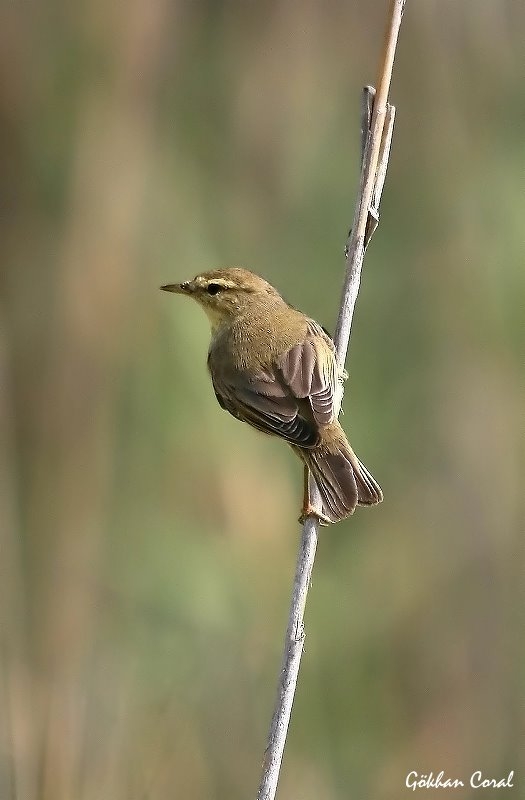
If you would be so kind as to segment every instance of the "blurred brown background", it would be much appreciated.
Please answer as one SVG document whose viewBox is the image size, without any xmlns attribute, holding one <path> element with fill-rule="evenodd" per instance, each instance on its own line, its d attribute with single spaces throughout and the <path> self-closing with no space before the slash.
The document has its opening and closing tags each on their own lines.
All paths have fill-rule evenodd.
<svg viewBox="0 0 525 800">
<path fill-rule="evenodd" d="M 205 368 L 209 324 L 196 306 L 159 292 L 158 286 L 219 265 L 243 264 L 266 276 L 293 302 L 333 330 L 342 279 L 342 250 L 353 209 L 357 181 L 360 89 L 375 78 L 388 3 L 280 0 L 266 3 L 146 0 L 66 2 L 4 4 L 1 14 L 2 259 L 0 317 L 0 494 L 1 568 L 0 795 L 1 800 L 235 800 L 254 796 L 272 707 L 298 538 L 301 468 L 286 447 L 237 423 L 217 407 Z M 468 798 L 496 795 L 467 787 L 473 770 L 501 778 L 515 770 L 515 786 L 497 797 L 524 797 L 523 479 L 524 155 L 525 108 L 523 84 L 524 5 L 518 0 L 408 0 L 391 92 L 398 114 L 380 227 L 368 252 L 354 326 L 343 422 L 356 449 L 384 486 L 385 503 L 322 533 L 307 614 L 307 643 L 280 784 L 279 800 L 400 800 L 412 795 L 404 784 L 410 770 L 464 779 L 465 790 L 420 791 L 418 796 Z"/>
</svg>

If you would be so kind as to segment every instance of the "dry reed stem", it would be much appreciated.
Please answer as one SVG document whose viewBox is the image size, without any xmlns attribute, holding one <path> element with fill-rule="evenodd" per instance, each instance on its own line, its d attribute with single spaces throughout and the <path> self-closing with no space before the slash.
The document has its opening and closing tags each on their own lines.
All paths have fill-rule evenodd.
<svg viewBox="0 0 525 800">
<path fill-rule="evenodd" d="M 395 111 L 388 103 L 388 98 L 395 53 L 405 0 L 392 0 L 380 68 L 377 92 L 373 98 L 373 90 L 366 87 L 364 109 L 366 122 L 363 126 L 362 168 L 353 222 L 346 248 L 346 270 L 339 314 L 334 339 L 339 364 L 343 368 L 346 358 L 353 315 L 359 288 L 362 265 L 366 247 L 378 223 L 379 216 L 378 209 L 388 163 Z M 274 800 L 276 792 L 305 638 L 304 625 L 304 611 L 317 547 L 319 523 L 315 517 L 308 517 L 303 525 L 293 587 L 292 599 L 285 638 L 283 661 L 279 677 L 277 697 L 272 718 L 257 800 Z M 320 507 L 320 497 L 316 487 L 312 485 L 311 500 L 315 506 Z"/>
</svg>

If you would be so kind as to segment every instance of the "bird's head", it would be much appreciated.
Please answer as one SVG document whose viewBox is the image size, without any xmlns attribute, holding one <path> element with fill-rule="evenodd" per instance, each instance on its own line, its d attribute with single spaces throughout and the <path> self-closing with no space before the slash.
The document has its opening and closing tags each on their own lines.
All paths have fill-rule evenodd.
<svg viewBox="0 0 525 800">
<path fill-rule="evenodd" d="M 235 267 L 231 267 L 201 273 L 191 280 L 182 283 L 163 285 L 162 290 L 185 295 L 194 299 L 202 306 L 210 320 L 213 330 L 217 329 L 223 323 L 232 320 L 241 315 L 256 303 L 271 300 L 281 299 L 279 294 L 267 281 L 246 269 Z"/>
</svg>

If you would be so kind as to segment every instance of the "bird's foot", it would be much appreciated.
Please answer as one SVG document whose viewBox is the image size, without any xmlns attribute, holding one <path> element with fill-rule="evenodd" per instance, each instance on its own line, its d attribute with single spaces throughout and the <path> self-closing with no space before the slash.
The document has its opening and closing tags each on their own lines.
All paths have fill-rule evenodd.
<svg viewBox="0 0 525 800">
<path fill-rule="evenodd" d="M 332 524 L 332 520 L 309 503 L 304 507 L 302 509 L 301 514 L 298 520 L 300 524 L 304 524 L 304 523 L 308 517 L 313 517 L 317 518 L 321 526 L 327 526 Z"/>
</svg>

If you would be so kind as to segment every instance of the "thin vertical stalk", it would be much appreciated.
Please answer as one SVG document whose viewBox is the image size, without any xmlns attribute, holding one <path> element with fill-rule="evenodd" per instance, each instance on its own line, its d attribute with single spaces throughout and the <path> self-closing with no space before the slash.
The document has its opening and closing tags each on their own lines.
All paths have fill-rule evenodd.
<svg viewBox="0 0 525 800">
<path fill-rule="evenodd" d="M 389 18 L 379 71 L 378 89 L 374 97 L 370 90 L 366 106 L 372 113 L 363 129 L 363 151 L 362 166 L 353 222 L 346 249 L 346 269 L 340 309 L 334 339 L 339 365 L 343 368 L 346 358 L 354 310 L 359 288 L 361 272 L 366 247 L 378 221 L 378 208 L 389 156 L 394 116 L 394 109 L 388 102 L 394 59 L 405 0 L 391 0 Z M 303 525 L 293 587 L 292 599 L 285 638 L 283 660 L 279 677 L 276 702 L 272 718 L 257 800 L 274 800 L 285 746 L 305 638 L 304 623 L 304 611 L 317 547 L 319 523 L 315 517 L 308 517 Z M 319 494 L 316 486 L 311 494 L 311 500 L 315 507 L 321 506 Z"/>
</svg>

